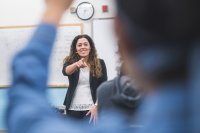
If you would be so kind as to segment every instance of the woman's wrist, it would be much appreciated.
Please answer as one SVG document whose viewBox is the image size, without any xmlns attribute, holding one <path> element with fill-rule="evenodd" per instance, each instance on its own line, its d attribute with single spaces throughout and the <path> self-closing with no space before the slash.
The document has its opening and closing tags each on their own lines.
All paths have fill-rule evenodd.
<svg viewBox="0 0 200 133">
<path fill-rule="evenodd" d="M 76 69 L 79 69 L 80 68 L 78 64 L 78 62 L 75 62 L 74 64 Z"/>
</svg>

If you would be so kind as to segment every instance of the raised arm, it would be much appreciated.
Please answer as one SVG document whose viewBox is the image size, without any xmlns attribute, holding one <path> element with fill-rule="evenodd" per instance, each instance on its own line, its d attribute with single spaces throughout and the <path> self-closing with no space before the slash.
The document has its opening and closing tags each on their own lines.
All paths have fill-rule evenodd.
<svg viewBox="0 0 200 133">
<path fill-rule="evenodd" d="M 8 95 L 9 101 L 7 113 L 7 128 L 9 133 L 51 133 L 56 132 L 63 133 L 70 130 L 70 128 L 67 130 L 61 130 L 67 128 L 66 123 L 64 124 L 62 119 L 58 117 L 56 113 L 54 113 L 47 99 L 46 94 L 46 90 L 48 74 L 48 69 L 49 59 L 52 49 L 54 41 L 56 34 L 56 27 L 66 8 L 68 8 L 72 0 L 47 0 L 47 5 L 46 10 L 42 18 L 41 23 L 36 30 L 32 38 L 27 45 L 22 51 L 17 54 L 13 61 L 12 68 L 12 73 L 13 79 L 11 87 L 9 90 Z"/>
</svg>

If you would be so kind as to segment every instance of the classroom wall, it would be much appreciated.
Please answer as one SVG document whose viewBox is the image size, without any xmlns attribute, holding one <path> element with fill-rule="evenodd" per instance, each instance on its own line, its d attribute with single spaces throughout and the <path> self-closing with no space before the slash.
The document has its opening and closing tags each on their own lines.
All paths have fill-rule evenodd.
<svg viewBox="0 0 200 133">
<path fill-rule="evenodd" d="M 38 24 L 41 17 L 41 15 L 45 7 L 44 0 L 0 0 L 0 26 L 10 26 L 29 25 L 34 25 Z M 95 9 L 95 13 L 93 18 L 107 18 L 114 17 L 115 13 L 114 0 L 75 0 L 72 6 L 76 6 L 80 3 L 86 1 L 92 3 Z M 79 19 L 76 15 L 77 14 L 72 14 L 68 11 L 64 16 L 61 22 L 62 23 L 83 23 L 84 25 L 84 33 L 91 35 L 91 25 L 92 19 L 87 21 L 83 21 Z M 109 12 L 107 13 L 103 13 L 101 9 L 102 4 L 103 5 L 108 5 L 109 7 Z"/>
<path fill-rule="evenodd" d="M 0 26 L 11 26 L 32 25 L 37 25 L 40 21 L 41 15 L 45 7 L 44 0 L 0 0 Z M 92 3 L 95 9 L 95 13 L 93 19 L 96 18 L 111 18 L 115 16 L 115 13 L 114 0 L 75 0 L 75 1 L 72 6 L 77 6 L 80 2 L 87 1 Z M 84 27 L 84 33 L 92 36 L 92 19 L 87 21 L 83 21 L 79 19 L 76 15 L 77 14 L 72 14 L 68 11 L 63 17 L 62 21 L 61 22 L 62 24 L 71 23 L 83 23 Z M 57 106 L 61 105 L 64 99 L 65 95 L 67 91 L 67 88 L 59 89 L 61 88 L 52 88 L 48 90 L 49 99 L 52 104 Z M 0 130 L 6 129 L 5 124 L 4 118 L 5 114 L 5 110 L 7 105 L 7 94 L 6 94 L 9 88 L 0 88 Z M 109 7 L 109 12 L 107 13 L 103 13 L 101 9 L 102 4 L 103 5 L 108 5 Z"/>
</svg>

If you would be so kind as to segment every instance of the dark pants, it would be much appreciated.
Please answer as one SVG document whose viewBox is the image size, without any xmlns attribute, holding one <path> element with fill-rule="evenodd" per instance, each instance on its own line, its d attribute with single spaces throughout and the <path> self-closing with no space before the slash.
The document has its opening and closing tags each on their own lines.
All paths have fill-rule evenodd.
<svg viewBox="0 0 200 133">
<path fill-rule="evenodd" d="M 88 111 L 80 111 L 68 110 L 67 112 L 67 116 L 68 116 L 74 119 L 79 120 L 88 120 L 89 122 L 89 119 L 90 115 L 86 116 L 86 115 Z"/>
</svg>

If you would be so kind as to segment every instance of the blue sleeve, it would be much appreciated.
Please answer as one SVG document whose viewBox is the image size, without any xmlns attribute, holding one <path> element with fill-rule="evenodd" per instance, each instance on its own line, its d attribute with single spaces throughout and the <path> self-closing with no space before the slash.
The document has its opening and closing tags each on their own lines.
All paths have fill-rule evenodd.
<svg viewBox="0 0 200 133">
<path fill-rule="evenodd" d="M 63 133 L 67 131 L 71 131 L 65 120 L 63 119 L 51 109 L 51 107 L 47 100 L 46 93 L 47 84 L 48 70 L 49 59 L 52 49 L 56 34 L 56 27 L 50 24 L 43 23 L 39 25 L 34 34 L 32 38 L 27 45 L 22 51 L 17 54 L 13 61 L 12 68 L 13 81 L 10 90 L 8 91 L 9 103 L 7 113 L 7 127 L 9 133 L 51 133 L 56 132 Z"/>
</svg>

